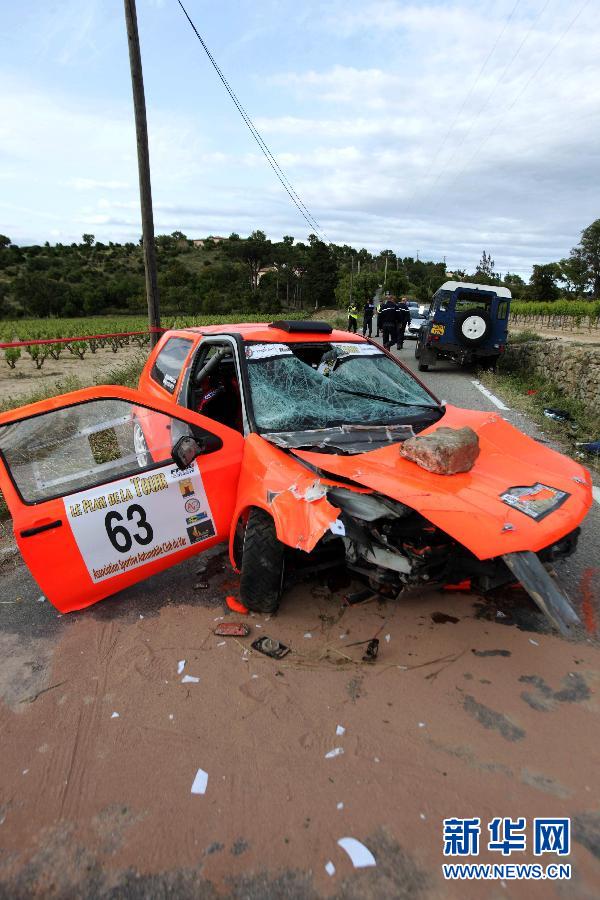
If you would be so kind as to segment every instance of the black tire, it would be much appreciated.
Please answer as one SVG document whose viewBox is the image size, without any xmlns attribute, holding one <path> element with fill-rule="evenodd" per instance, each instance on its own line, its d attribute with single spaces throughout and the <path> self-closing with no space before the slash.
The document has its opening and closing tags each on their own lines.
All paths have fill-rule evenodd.
<svg viewBox="0 0 600 900">
<path fill-rule="evenodd" d="M 278 609 L 282 594 L 284 570 L 284 546 L 277 538 L 273 519 L 262 509 L 254 508 L 250 511 L 244 535 L 240 587 L 240 596 L 242 603 L 252 611 L 263 613 L 274 613 Z"/>
<path fill-rule="evenodd" d="M 456 337 L 459 343 L 466 347 L 475 347 L 480 345 L 490 336 L 492 329 L 491 319 L 485 310 L 474 308 L 476 309 L 466 310 L 455 317 L 454 327 Z"/>
</svg>

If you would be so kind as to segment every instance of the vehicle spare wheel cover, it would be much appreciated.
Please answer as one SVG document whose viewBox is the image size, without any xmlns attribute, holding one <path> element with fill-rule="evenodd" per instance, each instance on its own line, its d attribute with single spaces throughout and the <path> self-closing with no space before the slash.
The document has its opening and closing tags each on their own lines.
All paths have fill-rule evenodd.
<svg viewBox="0 0 600 900">
<path fill-rule="evenodd" d="M 481 343 L 488 335 L 491 327 L 489 318 L 486 312 L 472 310 L 465 312 L 456 322 L 458 338 L 462 344 L 473 346 Z"/>
</svg>

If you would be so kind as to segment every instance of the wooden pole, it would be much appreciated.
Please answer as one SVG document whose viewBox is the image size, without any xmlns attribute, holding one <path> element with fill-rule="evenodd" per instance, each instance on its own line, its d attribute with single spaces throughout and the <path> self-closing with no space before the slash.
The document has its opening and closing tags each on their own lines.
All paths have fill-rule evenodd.
<svg viewBox="0 0 600 900">
<path fill-rule="evenodd" d="M 149 325 L 151 329 L 160 328 L 160 315 L 155 246 L 147 126 L 143 77 L 135 0 L 124 0 L 125 16 L 128 41 L 136 131 L 143 246 L 146 288 Z M 157 331 L 151 331 L 151 346 L 155 346 L 160 336 Z"/>
</svg>

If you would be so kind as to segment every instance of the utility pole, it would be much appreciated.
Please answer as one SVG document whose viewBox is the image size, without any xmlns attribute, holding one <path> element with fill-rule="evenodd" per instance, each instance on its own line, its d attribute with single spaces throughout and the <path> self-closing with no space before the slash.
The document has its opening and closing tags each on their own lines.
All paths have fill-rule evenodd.
<svg viewBox="0 0 600 900">
<path fill-rule="evenodd" d="M 160 329 L 159 293 L 158 289 L 150 173 L 146 111 L 140 48 L 135 0 L 124 0 L 125 16 L 128 40 L 136 132 L 141 212 L 145 276 L 149 325 L 151 329 Z M 155 346 L 160 336 L 156 330 L 151 330 L 151 346 Z"/>
<path fill-rule="evenodd" d="M 350 289 L 349 304 L 352 305 L 353 297 L 353 290 L 354 258 L 352 254 L 351 259 L 351 264 L 350 285 Z"/>
<path fill-rule="evenodd" d="M 387 272 L 388 262 L 388 258 L 386 254 L 385 260 L 384 275 L 383 286 L 384 284 L 384 288 L 386 284 Z"/>
</svg>

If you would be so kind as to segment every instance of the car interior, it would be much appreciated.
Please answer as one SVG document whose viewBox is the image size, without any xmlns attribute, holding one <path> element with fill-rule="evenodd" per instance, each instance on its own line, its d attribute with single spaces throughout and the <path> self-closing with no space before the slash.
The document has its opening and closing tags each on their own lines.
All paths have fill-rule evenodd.
<svg viewBox="0 0 600 900">
<path fill-rule="evenodd" d="M 188 407 L 243 434 L 243 422 L 242 405 L 239 378 L 232 344 L 224 343 L 212 343 L 200 348 L 193 366 L 188 395 Z"/>
</svg>

